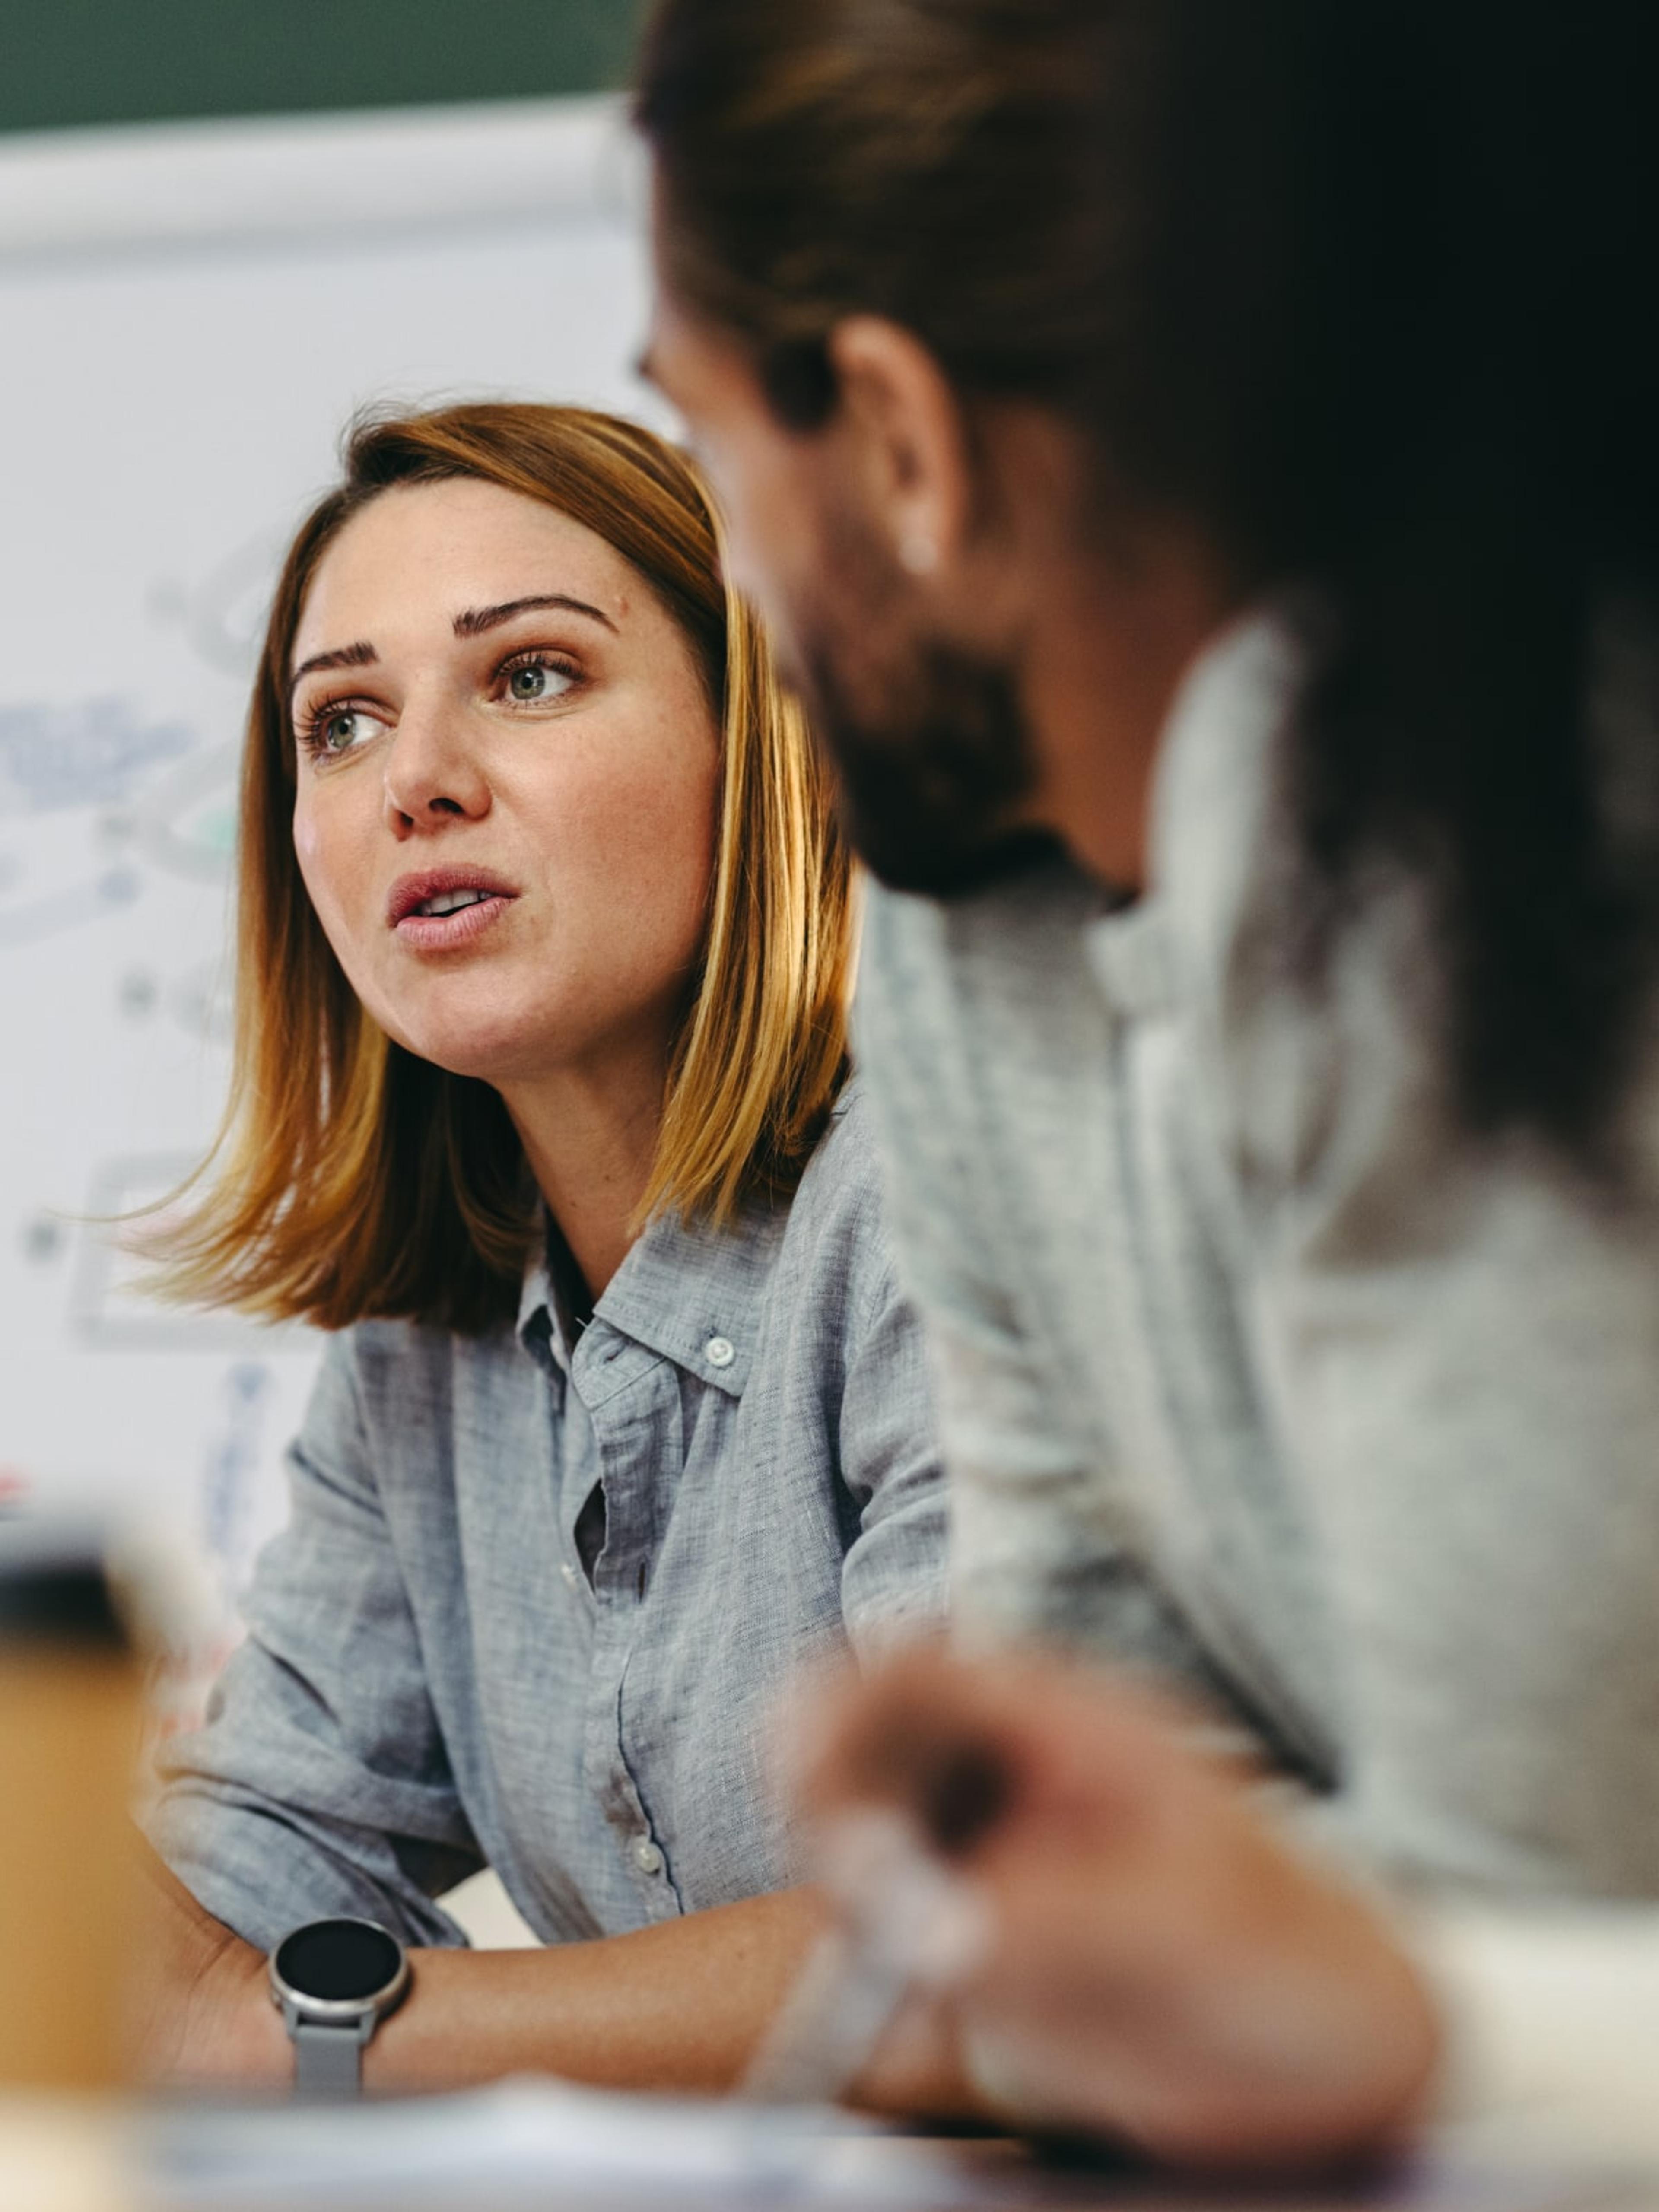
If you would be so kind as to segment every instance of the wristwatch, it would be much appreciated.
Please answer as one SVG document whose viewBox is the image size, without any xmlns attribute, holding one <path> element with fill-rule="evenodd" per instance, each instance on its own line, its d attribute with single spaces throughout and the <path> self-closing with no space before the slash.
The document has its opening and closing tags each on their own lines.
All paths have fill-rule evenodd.
<svg viewBox="0 0 1659 2212">
<path fill-rule="evenodd" d="M 379 2023 L 401 2003 L 410 1986 L 410 1969 L 404 1946 L 385 1929 L 368 1920 L 338 1917 L 307 1923 L 288 1934 L 269 1954 L 269 1980 L 272 2000 L 281 2011 L 295 2050 L 295 2094 L 307 2099 L 352 2098 L 361 2094 L 362 2053 Z"/>
</svg>

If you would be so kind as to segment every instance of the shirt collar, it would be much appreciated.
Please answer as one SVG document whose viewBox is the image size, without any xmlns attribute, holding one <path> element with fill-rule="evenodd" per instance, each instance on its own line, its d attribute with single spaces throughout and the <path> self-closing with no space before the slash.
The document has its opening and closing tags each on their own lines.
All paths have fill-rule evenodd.
<svg viewBox="0 0 1659 2212">
<path fill-rule="evenodd" d="M 732 1396 L 741 1396 L 750 1371 L 766 1291 L 787 1214 L 787 1204 L 748 1200 L 735 1222 L 720 1230 L 665 1212 L 647 1224 L 597 1304 L 594 1318 Z"/>
<path fill-rule="evenodd" d="M 549 1249 L 550 1237 L 556 1233 L 544 1207 L 539 1213 L 543 1233 L 536 1241 L 526 1265 L 514 1330 L 521 1345 L 542 1364 L 550 1360 L 561 1376 L 568 1377 L 574 1344 L 562 1302 L 557 1295 Z"/>
<path fill-rule="evenodd" d="M 719 1229 L 668 1212 L 653 1218 L 634 1244 L 597 1304 L 588 1334 L 603 1326 L 639 1344 L 732 1397 L 741 1397 L 751 1365 L 766 1290 L 787 1217 L 787 1200 L 746 1200 L 732 1224 Z M 526 1266 L 516 1324 L 517 1335 L 528 1351 L 543 1345 L 562 1374 L 568 1376 L 576 1346 L 548 1255 L 549 1241 L 558 1234 L 544 1211 L 544 1231 Z M 856 1088 L 849 1080 L 836 1102 L 831 1118 L 846 1112 Z"/>
<path fill-rule="evenodd" d="M 1159 744 L 1149 835 L 1147 890 L 1139 899 L 1096 919 L 1085 932 L 1086 957 L 1103 996 L 1116 1015 L 1133 1020 L 1172 1012 L 1197 949 L 1223 933 L 1243 895 L 1244 878 L 1261 866 L 1274 836 L 1275 760 L 1306 661 L 1293 611 L 1261 605 L 1231 622 L 1200 653 L 1178 689 Z"/>
<path fill-rule="evenodd" d="M 544 1211 L 541 1214 L 544 1233 L 533 1244 L 525 1268 L 514 1332 L 522 1340 L 533 1322 L 544 1315 L 551 1320 L 554 1304 L 551 1279 L 546 1255 L 546 1218 Z"/>
</svg>

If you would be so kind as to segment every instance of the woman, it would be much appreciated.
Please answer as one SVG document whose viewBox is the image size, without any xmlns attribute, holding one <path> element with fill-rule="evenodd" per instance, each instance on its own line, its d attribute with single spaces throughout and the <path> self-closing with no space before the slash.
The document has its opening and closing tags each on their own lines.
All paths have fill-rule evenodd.
<svg viewBox="0 0 1659 2212">
<path fill-rule="evenodd" d="M 319 1915 L 374 1920 L 416 1951 L 411 1993 L 365 2053 L 369 2081 L 447 2082 L 535 2064 L 605 2082 L 720 2087 L 740 2067 L 814 1924 L 772 1821 L 762 1771 L 768 1704 L 804 1658 L 878 1642 L 934 1618 L 941 1602 L 943 1506 L 915 1328 L 894 1284 L 860 1108 L 847 1090 L 843 1013 L 854 940 L 848 866 L 799 714 L 777 686 L 762 634 L 723 584 L 711 512 L 687 463 L 641 428 L 579 410 L 480 404 L 360 428 L 342 482 L 301 526 L 279 583 L 255 693 L 244 777 L 237 1079 L 216 1178 L 173 1245 L 173 1291 L 336 1331 L 293 1462 L 292 1524 L 262 1558 L 247 1609 L 250 1634 L 215 1693 L 206 1728 L 171 1754 L 155 1838 L 172 1869 L 151 2056 L 185 2075 L 288 2079 L 294 2063 L 264 1985 L 264 1951 Z M 435 1897 L 488 1863 L 549 1951 L 471 1958 Z"/>
</svg>

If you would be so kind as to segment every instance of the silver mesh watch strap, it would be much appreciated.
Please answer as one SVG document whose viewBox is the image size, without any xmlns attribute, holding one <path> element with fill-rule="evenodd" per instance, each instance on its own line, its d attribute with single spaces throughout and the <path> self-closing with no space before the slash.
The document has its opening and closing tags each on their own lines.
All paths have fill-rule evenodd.
<svg viewBox="0 0 1659 2212">
<path fill-rule="evenodd" d="M 341 2027 L 300 2021 L 292 2030 L 295 2057 L 295 2090 L 297 2097 L 313 2099 L 356 2099 L 361 2093 L 362 2035 L 359 2023 Z"/>
</svg>

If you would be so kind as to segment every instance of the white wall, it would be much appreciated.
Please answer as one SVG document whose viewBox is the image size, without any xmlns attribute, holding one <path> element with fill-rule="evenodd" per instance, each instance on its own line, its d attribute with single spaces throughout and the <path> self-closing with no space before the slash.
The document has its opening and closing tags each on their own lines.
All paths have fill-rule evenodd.
<svg viewBox="0 0 1659 2212">
<path fill-rule="evenodd" d="M 309 1337 L 158 1312 L 133 1297 L 109 1236 L 76 1217 L 119 1211 L 159 1193 L 198 1157 L 215 1123 L 226 1077 L 227 894 L 239 729 L 264 597 L 291 526 L 331 477 L 340 427 L 362 402 L 492 393 L 569 398 L 651 415 L 629 368 L 643 332 L 644 288 L 636 184 L 618 118 L 607 102 L 578 101 L 349 118 L 82 133 L 0 143 L 0 1481 L 52 1504 L 109 1490 L 187 1527 L 228 1588 L 279 1510 L 279 1454 L 301 1409 L 316 1352 Z"/>
</svg>

